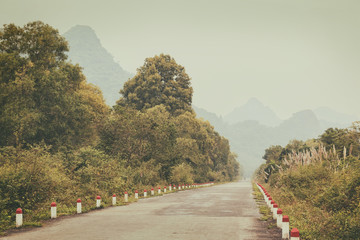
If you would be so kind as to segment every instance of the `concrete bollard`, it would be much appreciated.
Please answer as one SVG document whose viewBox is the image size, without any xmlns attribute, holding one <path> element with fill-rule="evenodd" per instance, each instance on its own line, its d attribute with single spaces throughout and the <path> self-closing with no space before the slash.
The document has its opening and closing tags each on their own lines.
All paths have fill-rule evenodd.
<svg viewBox="0 0 360 240">
<path fill-rule="evenodd" d="M 101 204 L 101 197 L 99 196 L 97 196 L 96 201 L 96 208 L 100 208 Z"/>
<path fill-rule="evenodd" d="M 276 220 L 277 218 L 277 214 L 278 204 L 274 203 L 273 206 L 273 219 Z"/>
<path fill-rule="evenodd" d="M 135 190 L 135 199 L 136 199 L 140 198 L 138 196 L 138 190 Z"/>
<path fill-rule="evenodd" d="M 277 226 L 278 228 L 282 228 L 282 212 L 283 214 L 282 209 L 278 208 L 277 211 Z"/>
<path fill-rule="evenodd" d="M 158 187 L 158 194 L 161 194 L 161 189 L 162 188 Z"/>
<path fill-rule="evenodd" d="M 124 197 L 124 202 L 128 202 L 128 192 L 125 192 Z"/>
<path fill-rule="evenodd" d="M 166 193 L 167 189 L 165 185 L 164 188 L 164 193 Z"/>
<path fill-rule="evenodd" d="M 144 196 L 146 199 L 147 195 L 147 190 L 145 188 L 144 192 Z"/>
<path fill-rule="evenodd" d="M 183 183 L 182 185 L 182 189 L 186 188 L 185 187 Z"/>
<path fill-rule="evenodd" d="M 151 194 L 153 197 L 154 193 L 154 188 L 151 188 Z"/>
<path fill-rule="evenodd" d="M 273 205 L 275 204 L 275 201 L 273 200 L 271 200 L 270 207 L 272 214 L 274 211 Z"/>
<path fill-rule="evenodd" d="M 172 186 L 173 185 L 169 184 L 169 189 L 170 193 L 172 190 Z"/>
<path fill-rule="evenodd" d="M 290 240 L 300 240 L 300 236 L 299 231 L 297 228 L 293 228 L 290 233 L 290 238 L 291 236 Z"/>
<path fill-rule="evenodd" d="M 179 185 L 178 188 L 178 190 L 181 190 L 181 185 Z"/>
<path fill-rule="evenodd" d="M 23 213 L 21 208 L 18 208 L 16 211 L 16 227 L 21 227 L 23 224 Z"/>
<path fill-rule="evenodd" d="M 115 206 L 116 204 L 116 196 L 117 195 L 113 194 L 112 199 L 112 205 Z"/>
<path fill-rule="evenodd" d="M 270 204 L 272 200 L 272 197 L 270 196 L 269 195 L 267 203 L 270 208 Z"/>
<path fill-rule="evenodd" d="M 286 215 L 284 215 L 282 221 L 282 239 L 288 239 L 289 237 L 289 217 Z"/>
<path fill-rule="evenodd" d="M 57 217 L 57 213 L 56 204 L 57 203 L 53 202 L 51 204 L 51 219 L 56 218 Z"/>
<path fill-rule="evenodd" d="M 177 188 L 176 190 L 176 185 L 174 183 L 173 188 L 176 192 Z"/>
<path fill-rule="evenodd" d="M 81 198 L 77 199 L 77 212 L 78 214 L 82 213 L 82 208 L 81 199 L 79 199 Z"/>
</svg>

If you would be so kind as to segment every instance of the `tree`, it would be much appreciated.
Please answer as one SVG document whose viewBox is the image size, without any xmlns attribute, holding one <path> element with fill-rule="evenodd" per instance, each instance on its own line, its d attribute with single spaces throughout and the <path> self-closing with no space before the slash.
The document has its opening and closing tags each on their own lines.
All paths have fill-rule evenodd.
<svg viewBox="0 0 360 240">
<path fill-rule="evenodd" d="M 122 98 L 117 102 L 120 105 L 127 105 L 139 110 L 151 108 L 157 105 L 163 104 L 168 111 L 173 114 L 178 114 L 184 111 L 193 111 L 191 106 L 193 89 L 190 85 L 190 78 L 186 73 L 184 67 L 177 64 L 173 58 L 168 55 L 160 54 L 162 55 L 146 59 L 144 65 L 137 70 L 137 74 L 131 79 L 125 83 L 123 89 L 119 92 L 122 94 Z"/>
<path fill-rule="evenodd" d="M 99 147 L 109 154 L 120 158 L 126 160 L 128 166 L 135 168 L 141 167 L 144 162 L 152 161 L 161 166 L 160 176 L 165 178 L 169 176 L 171 168 L 174 164 L 175 158 L 176 130 L 172 118 L 163 105 L 159 105 L 143 112 L 127 107 L 116 106 L 110 117 L 105 122 L 101 128 L 100 135 L 100 142 Z"/>
<path fill-rule="evenodd" d="M 275 145 L 277 146 L 271 146 L 265 150 L 265 155 L 264 153 L 263 159 L 267 161 L 265 162 L 268 164 L 272 162 L 277 162 L 281 159 L 280 158 L 283 151 L 283 148 L 279 145 Z"/>
<path fill-rule="evenodd" d="M 93 141 L 96 127 L 100 120 L 109 110 L 103 100 L 101 92 L 93 86 L 87 84 L 79 66 L 70 64 L 65 61 L 67 57 L 65 53 L 68 49 L 67 43 L 57 30 L 41 22 L 32 22 L 21 28 L 13 24 L 5 25 L 0 32 L 0 130 L 1 137 L 0 146 L 8 145 L 19 146 L 43 142 L 50 145 L 55 149 L 61 146 L 74 147 Z"/>
</svg>

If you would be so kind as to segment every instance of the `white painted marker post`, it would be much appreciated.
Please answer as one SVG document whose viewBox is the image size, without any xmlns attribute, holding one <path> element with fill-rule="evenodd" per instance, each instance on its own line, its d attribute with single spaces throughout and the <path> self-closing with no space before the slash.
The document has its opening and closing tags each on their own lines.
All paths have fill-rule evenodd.
<svg viewBox="0 0 360 240">
<path fill-rule="evenodd" d="M 282 212 L 283 214 L 282 209 L 278 208 L 277 211 L 277 226 L 278 228 L 282 228 Z"/>
<path fill-rule="evenodd" d="M 289 237 L 289 217 L 286 215 L 284 215 L 282 221 L 282 239 L 288 239 Z"/>
<path fill-rule="evenodd" d="M 51 204 L 51 219 L 53 219 L 57 217 L 57 213 L 56 204 L 57 203 L 53 202 Z"/>
<path fill-rule="evenodd" d="M 300 236 L 299 231 L 297 228 L 293 228 L 291 231 L 290 236 L 291 236 L 290 240 L 300 240 Z"/>
<path fill-rule="evenodd" d="M 271 208 L 271 205 L 272 197 L 270 197 L 269 196 L 268 201 L 267 203 L 269 208 Z"/>
<path fill-rule="evenodd" d="M 181 190 L 181 185 L 179 185 L 178 188 L 178 190 Z"/>
<path fill-rule="evenodd" d="M 96 208 L 100 208 L 101 204 L 101 197 L 99 196 L 97 196 L 96 201 Z"/>
<path fill-rule="evenodd" d="M 273 213 L 274 211 L 274 207 L 272 206 L 276 203 L 275 202 L 274 200 L 271 200 L 270 207 L 271 212 Z"/>
<path fill-rule="evenodd" d="M 151 188 L 151 195 L 154 196 L 154 188 Z"/>
<path fill-rule="evenodd" d="M 278 204 L 274 203 L 273 206 L 273 219 L 276 220 L 277 218 L 277 216 Z"/>
<path fill-rule="evenodd" d="M 158 194 L 161 194 L 161 189 L 162 188 L 158 187 Z"/>
<path fill-rule="evenodd" d="M 128 202 L 128 192 L 125 192 L 124 197 L 124 201 L 127 202 Z"/>
<path fill-rule="evenodd" d="M 165 185 L 164 188 L 164 193 L 166 193 L 167 189 Z"/>
<path fill-rule="evenodd" d="M 144 192 L 144 196 L 146 199 L 147 195 L 147 190 L 145 188 Z"/>
<path fill-rule="evenodd" d="M 172 190 L 172 186 L 173 185 L 169 184 L 169 189 L 170 193 Z"/>
<path fill-rule="evenodd" d="M 115 206 L 116 204 L 116 196 L 117 195 L 113 194 L 112 199 L 112 205 Z"/>
<path fill-rule="evenodd" d="M 138 196 L 138 190 L 136 190 L 135 193 L 135 199 L 136 199 L 140 198 Z"/>
<path fill-rule="evenodd" d="M 23 213 L 21 208 L 18 208 L 16 211 L 16 227 L 21 227 L 23 224 Z"/>
<path fill-rule="evenodd" d="M 82 208 L 81 199 L 79 199 L 81 198 L 77 199 L 77 212 L 78 214 L 82 213 Z"/>
</svg>

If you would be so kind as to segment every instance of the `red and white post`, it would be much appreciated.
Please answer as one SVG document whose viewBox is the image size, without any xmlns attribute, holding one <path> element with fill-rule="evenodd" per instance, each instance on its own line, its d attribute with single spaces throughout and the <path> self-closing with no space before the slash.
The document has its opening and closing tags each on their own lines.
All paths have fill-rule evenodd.
<svg viewBox="0 0 360 240">
<path fill-rule="evenodd" d="M 147 190 L 145 188 L 144 193 L 144 198 L 148 197 L 147 196 Z"/>
<path fill-rule="evenodd" d="M 136 190 L 135 193 L 135 199 L 138 199 L 139 198 L 138 194 L 138 190 Z"/>
<path fill-rule="evenodd" d="M 116 194 L 113 194 L 112 199 L 112 205 L 115 206 L 116 204 Z"/>
<path fill-rule="evenodd" d="M 51 204 L 51 219 L 53 219 L 57 217 L 57 209 L 56 204 L 57 203 L 53 202 Z"/>
<path fill-rule="evenodd" d="M 23 213 L 21 208 L 18 208 L 16 211 L 16 227 L 21 227 L 23 224 Z"/>
<path fill-rule="evenodd" d="M 274 200 L 271 200 L 270 207 L 272 214 L 274 211 L 274 207 L 272 206 L 276 203 L 275 202 Z"/>
<path fill-rule="evenodd" d="M 179 185 L 178 188 L 178 190 L 181 190 L 181 185 Z"/>
<path fill-rule="evenodd" d="M 278 228 L 282 228 L 282 212 L 283 214 L 282 209 L 278 208 L 277 211 L 277 226 Z"/>
<path fill-rule="evenodd" d="M 277 216 L 278 204 L 274 203 L 273 206 L 273 219 L 276 220 L 277 220 Z"/>
<path fill-rule="evenodd" d="M 270 196 L 269 195 L 267 203 L 270 209 L 270 204 L 272 200 L 272 197 Z"/>
<path fill-rule="evenodd" d="M 293 228 L 291 231 L 290 236 L 291 237 L 290 240 L 300 240 L 300 236 L 299 231 L 297 228 Z"/>
<path fill-rule="evenodd" d="M 77 198 L 77 212 L 78 214 L 82 213 L 82 205 L 80 197 L 78 200 Z"/>
<path fill-rule="evenodd" d="M 288 239 L 289 237 L 289 217 L 286 215 L 284 215 L 282 221 L 282 239 Z"/>
<path fill-rule="evenodd" d="M 154 188 L 151 188 L 151 195 L 154 196 Z"/>
<path fill-rule="evenodd" d="M 125 192 L 124 195 L 124 202 L 128 202 L 128 192 Z"/>
<path fill-rule="evenodd" d="M 166 193 L 167 189 L 165 185 L 164 188 L 164 193 Z"/>
<path fill-rule="evenodd" d="M 162 188 L 158 187 L 158 194 L 161 194 L 161 189 Z"/>
<path fill-rule="evenodd" d="M 169 184 L 169 189 L 170 193 L 172 190 L 172 186 L 173 185 Z"/>
<path fill-rule="evenodd" d="M 99 196 L 97 196 L 96 201 L 96 208 L 100 208 L 101 204 L 101 197 Z"/>
</svg>

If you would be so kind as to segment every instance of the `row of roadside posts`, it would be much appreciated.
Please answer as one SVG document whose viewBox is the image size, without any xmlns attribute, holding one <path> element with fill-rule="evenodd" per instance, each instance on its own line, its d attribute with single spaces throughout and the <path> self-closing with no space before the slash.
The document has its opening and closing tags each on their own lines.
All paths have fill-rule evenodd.
<svg viewBox="0 0 360 240">
<path fill-rule="evenodd" d="M 290 233 L 289 230 L 289 216 L 285 215 L 283 215 L 283 211 L 282 210 L 275 202 L 270 195 L 263 186 L 257 183 L 257 185 L 260 191 L 263 195 L 264 199 L 271 211 L 273 215 L 273 219 L 277 221 L 277 227 L 282 229 L 282 239 L 299 240 L 300 240 L 300 236 L 299 231 L 297 228 L 293 228 Z"/>
<path fill-rule="evenodd" d="M 214 184 L 213 182 L 208 182 L 210 183 L 192 184 L 186 184 L 178 185 L 178 187 L 175 185 L 171 185 L 171 183 L 168 187 L 168 192 L 173 192 L 177 190 L 181 190 L 193 188 L 203 187 L 210 186 Z M 16 211 L 16 227 L 21 227 L 23 224 L 23 211 L 20 207 Z M 51 219 L 57 218 L 57 211 L 56 202 L 51 202 L 50 207 Z M 82 209 L 81 198 L 77 199 L 77 214 L 81 214 L 82 213 Z M 96 200 L 96 208 L 100 208 L 101 206 L 101 197 L 97 195 Z M 116 194 L 113 194 L 112 199 L 112 204 L 114 207 L 117 203 L 117 198 Z M 124 201 L 126 204 L 129 200 L 129 196 L 128 192 L 124 192 Z M 139 198 L 139 193 L 137 189 L 134 193 L 134 198 L 137 199 Z M 155 192 L 154 188 L 151 188 L 151 196 L 155 196 Z M 162 192 L 162 191 L 161 187 L 158 187 L 157 194 L 161 194 Z M 147 190 L 145 189 L 143 193 L 143 197 L 146 198 L 147 196 Z M 167 188 L 166 185 L 163 189 L 163 192 L 167 194 Z"/>
</svg>

